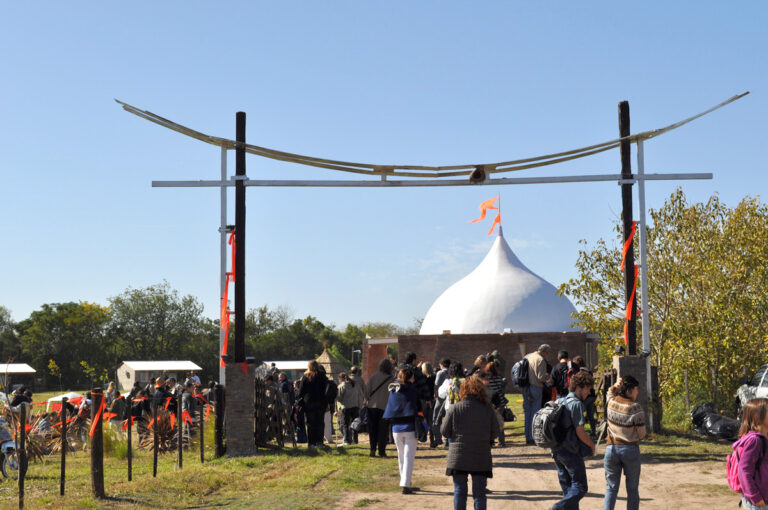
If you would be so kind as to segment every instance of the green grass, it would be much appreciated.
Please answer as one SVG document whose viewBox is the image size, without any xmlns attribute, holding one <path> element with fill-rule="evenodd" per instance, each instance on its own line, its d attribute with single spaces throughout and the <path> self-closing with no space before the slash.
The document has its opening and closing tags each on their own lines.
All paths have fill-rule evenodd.
<svg viewBox="0 0 768 510">
<path fill-rule="evenodd" d="M 361 508 L 380 501 L 376 496 L 398 491 L 397 458 L 391 449 L 389 458 L 369 458 L 367 444 L 313 451 L 304 448 L 262 449 L 254 457 L 213 459 L 213 428 L 212 421 L 206 423 L 206 462 L 201 465 L 199 458 L 199 443 L 195 442 L 190 450 L 185 451 L 183 470 L 175 469 L 175 453 L 160 455 L 157 479 L 152 478 L 152 453 L 134 450 L 133 481 L 128 482 L 124 443 L 107 433 L 111 445 L 105 457 L 105 486 L 108 499 L 100 502 L 91 496 L 89 451 L 68 454 L 66 496 L 59 497 L 59 456 L 50 457 L 45 462 L 30 464 L 26 484 L 26 508 L 204 508 L 224 506 L 229 508 L 308 509 L 333 507 L 346 493 L 361 493 L 360 499 L 349 503 Z M 723 462 L 730 449 L 730 443 L 672 431 L 654 435 L 642 443 L 643 463 L 673 463 L 703 461 Z M 509 394 L 510 406 L 517 417 L 517 421 L 504 423 L 508 442 L 518 445 L 524 444 L 522 401 L 520 394 Z M 0 482 L 0 508 L 18 508 L 18 491 L 15 482 Z M 445 450 L 419 449 L 419 463 L 444 463 Z M 445 477 L 428 477 L 415 470 L 414 486 L 433 486 L 447 483 Z M 720 494 L 723 489 L 719 486 L 697 485 L 703 494 Z"/>
</svg>

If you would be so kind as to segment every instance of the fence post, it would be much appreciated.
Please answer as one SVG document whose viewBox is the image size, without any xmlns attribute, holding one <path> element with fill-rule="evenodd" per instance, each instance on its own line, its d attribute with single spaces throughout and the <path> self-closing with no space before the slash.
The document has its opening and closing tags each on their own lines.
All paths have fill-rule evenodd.
<svg viewBox="0 0 768 510">
<path fill-rule="evenodd" d="M 157 421 L 157 403 L 153 397 L 152 403 L 153 415 L 152 427 L 153 435 L 153 477 L 157 476 L 158 449 Z"/>
<path fill-rule="evenodd" d="M 103 410 L 104 396 L 101 388 L 94 388 L 91 392 L 91 418 L 92 422 L 91 431 L 91 469 L 92 489 L 93 495 L 97 498 L 105 498 L 103 460 Z"/>
<path fill-rule="evenodd" d="M 127 408 L 127 418 L 126 422 L 127 430 L 127 452 L 126 452 L 128 464 L 128 469 L 127 475 L 128 481 L 132 481 L 132 432 L 133 410 L 132 411 L 133 403 L 131 399 L 126 402 Z"/>
<path fill-rule="evenodd" d="M 27 408 L 27 403 L 23 401 L 20 405 L 19 444 L 19 476 L 18 480 L 19 498 L 19 508 L 23 510 L 24 504 L 24 483 L 27 467 L 26 440 Z"/>
<path fill-rule="evenodd" d="M 225 396 L 224 386 L 216 384 L 214 389 L 215 393 L 215 427 L 214 431 L 215 439 L 215 457 L 217 458 L 221 457 L 225 454 L 224 441 L 224 426 Z"/>
<path fill-rule="evenodd" d="M 61 456 L 60 479 L 60 496 L 64 496 L 65 492 L 66 458 L 66 453 L 68 445 L 67 432 L 67 413 L 68 397 L 63 397 L 61 402 L 60 419 L 62 425 L 61 434 Z"/>
<path fill-rule="evenodd" d="M 204 463 L 204 423 L 205 419 L 204 414 L 206 404 L 204 403 L 201 408 L 200 416 L 199 421 L 200 446 L 200 458 L 201 464 Z"/>
<path fill-rule="evenodd" d="M 181 470 L 183 466 L 183 434 L 184 428 L 182 408 L 182 394 L 178 394 L 176 405 L 177 437 L 177 446 L 178 450 L 177 459 L 177 469 Z"/>
</svg>

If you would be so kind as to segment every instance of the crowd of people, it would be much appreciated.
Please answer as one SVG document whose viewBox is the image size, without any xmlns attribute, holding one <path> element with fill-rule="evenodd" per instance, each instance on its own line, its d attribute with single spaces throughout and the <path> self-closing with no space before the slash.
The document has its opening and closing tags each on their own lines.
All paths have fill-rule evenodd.
<svg viewBox="0 0 768 510">
<path fill-rule="evenodd" d="M 408 352 L 399 366 L 390 358 L 380 360 L 377 371 L 364 381 L 357 366 L 339 375 L 337 381 L 330 380 L 321 364 L 311 361 L 301 379 L 291 383 L 275 369 L 267 376 L 279 379 L 279 391 L 292 406 L 292 420 L 298 442 L 306 442 L 311 449 L 333 444 L 333 416 L 337 421 L 341 437 L 340 447 L 357 444 L 361 425 L 367 427 L 370 457 L 387 457 L 387 444 L 393 444 L 398 456 L 399 484 L 404 495 L 420 490 L 412 484 L 417 445 L 421 442 L 432 448 L 448 448 L 446 475 L 452 478 L 454 486 L 454 508 L 465 509 L 470 490 L 476 510 L 487 505 L 487 479 L 493 476 L 492 447 L 506 445 L 503 422 L 514 419 L 505 396 L 507 385 L 505 361 L 496 352 L 478 356 L 471 367 L 466 368 L 459 362 L 443 358 L 435 371 L 430 362 L 418 360 L 416 354 Z M 549 364 L 550 347 L 544 344 L 527 356 L 527 384 L 521 383 L 525 418 L 524 424 L 526 444 L 534 444 L 533 429 L 534 415 L 548 402 L 555 401 L 563 408 L 556 425 L 560 439 L 551 452 L 563 497 L 552 508 L 573 510 L 588 491 L 585 458 L 594 455 L 596 426 L 594 379 L 580 356 L 570 359 L 567 352 L 559 351 L 554 367 Z M 604 463 L 606 480 L 605 509 L 613 509 L 623 473 L 628 496 L 627 509 L 637 508 L 640 467 L 639 443 L 645 435 L 645 419 L 642 408 L 636 402 L 639 384 L 633 376 L 624 376 L 607 392 L 606 411 L 608 420 Z"/>
</svg>

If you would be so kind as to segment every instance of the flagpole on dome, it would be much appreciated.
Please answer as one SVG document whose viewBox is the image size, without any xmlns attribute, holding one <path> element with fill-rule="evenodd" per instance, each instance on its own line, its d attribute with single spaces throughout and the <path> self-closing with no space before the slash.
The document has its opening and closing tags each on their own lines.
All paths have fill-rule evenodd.
<svg viewBox="0 0 768 510">
<path fill-rule="evenodd" d="M 502 207 L 501 202 L 500 191 L 497 196 L 498 196 L 498 202 L 499 208 L 498 212 L 499 218 L 499 228 L 498 237 L 503 237 L 501 219 L 501 213 Z"/>
</svg>

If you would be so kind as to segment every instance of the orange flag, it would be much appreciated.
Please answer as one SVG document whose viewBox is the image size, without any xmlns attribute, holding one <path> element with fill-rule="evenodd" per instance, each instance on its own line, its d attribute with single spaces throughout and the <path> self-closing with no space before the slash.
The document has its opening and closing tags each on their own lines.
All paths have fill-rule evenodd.
<svg viewBox="0 0 768 510">
<path fill-rule="evenodd" d="M 500 213 L 497 213 L 497 214 L 494 220 L 491 228 L 487 234 L 487 235 L 491 235 L 494 231 L 495 227 L 498 223 L 499 226 L 501 222 Z"/>
<path fill-rule="evenodd" d="M 499 197 L 495 197 L 485 201 L 480 204 L 479 208 L 481 212 L 481 216 L 479 218 L 469 221 L 475 223 L 484 220 L 486 216 L 487 210 L 490 209 L 496 210 L 497 209 L 494 205 L 498 198 Z"/>
</svg>

